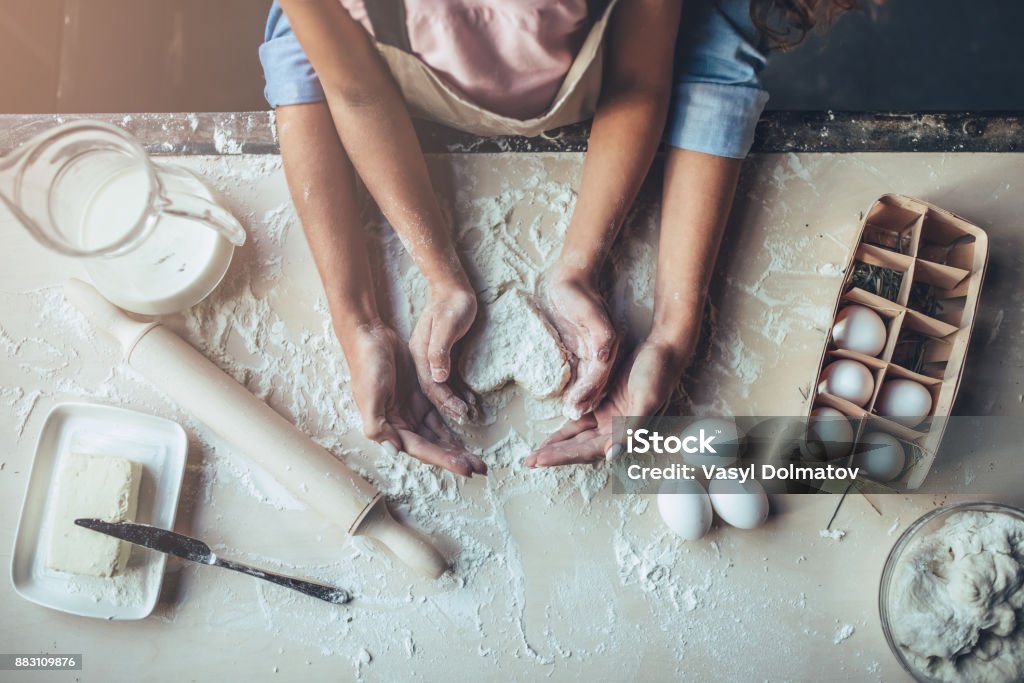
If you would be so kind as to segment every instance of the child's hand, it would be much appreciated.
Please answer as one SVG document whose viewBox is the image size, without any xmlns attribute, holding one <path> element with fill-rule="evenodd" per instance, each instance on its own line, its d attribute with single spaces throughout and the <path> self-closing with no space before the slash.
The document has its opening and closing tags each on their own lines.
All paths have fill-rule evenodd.
<svg viewBox="0 0 1024 683">
<path fill-rule="evenodd" d="M 486 474 L 488 468 L 481 459 L 465 449 L 448 429 L 418 386 L 416 371 L 408 348 L 393 329 L 379 322 L 344 331 L 347 336 L 347 354 L 355 400 L 361 414 L 364 432 L 367 437 L 397 451 L 403 451 L 425 463 L 435 465 L 461 475 Z"/>
<path fill-rule="evenodd" d="M 454 364 L 453 347 L 468 331 L 474 322 L 477 311 L 477 298 L 469 287 L 438 287 L 431 290 L 429 305 L 419 319 L 410 339 L 410 347 L 420 387 L 426 397 L 443 415 L 459 423 L 476 418 L 476 399 L 472 392 L 465 388 L 452 369 Z"/>
<path fill-rule="evenodd" d="M 575 419 L 590 412 L 603 396 L 615 359 L 618 346 L 618 338 L 609 318 L 603 299 L 592 282 L 556 273 L 547 279 L 545 303 L 550 320 L 560 335 L 562 343 L 572 355 L 573 377 L 565 393 L 564 405 L 565 415 Z"/>
<path fill-rule="evenodd" d="M 612 459 L 608 449 L 613 448 L 612 422 L 615 417 L 650 417 L 659 412 L 669 401 L 685 368 L 684 355 L 671 345 L 648 338 L 635 351 L 629 360 L 622 367 L 607 396 L 594 412 L 568 424 L 550 437 L 525 460 L 528 467 L 540 467 L 597 462 L 602 459 Z"/>
</svg>

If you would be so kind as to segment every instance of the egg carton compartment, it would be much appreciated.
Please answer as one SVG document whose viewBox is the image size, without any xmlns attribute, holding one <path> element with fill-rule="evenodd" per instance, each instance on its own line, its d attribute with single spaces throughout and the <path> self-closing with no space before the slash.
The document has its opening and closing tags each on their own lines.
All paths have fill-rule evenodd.
<svg viewBox="0 0 1024 683">
<path fill-rule="evenodd" d="M 929 318 L 913 311 L 908 311 L 902 321 L 898 335 L 894 341 L 893 350 L 890 360 L 893 364 L 927 377 L 942 379 L 946 376 L 950 360 L 954 354 L 954 341 L 959 329 L 937 320 Z"/>
<path fill-rule="evenodd" d="M 869 417 L 870 413 L 860 406 L 847 400 L 829 393 L 821 391 L 816 394 L 814 402 L 814 407 L 826 407 L 835 409 L 847 417 L 853 419 L 857 419 Z"/>
<path fill-rule="evenodd" d="M 881 198 L 871 209 L 865 218 L 860 243 L 872 245 L 901 254 L 914 256 L 917 252 L 925 211 L 918 207 L 904 206 L 888 198 Z"/>
<path fill-rule="evenodd" d="M 883 492 L 888 493 L 906 491 L 913 473 L 921 464 L 933 457 L 914 439 L 909 439 L 898 433 L 893 433 L 891 422 L 875 417 L 862 421 L 860 430 L 845 464 L 862 469 L 857 476 L 858 488 L 863 492 Z M 875 439 L 875 434 L 882 434 L 892 438 L 893 442 L 901 448 L 902 454 L 896 454 L 896 460 L 891 461 L 884 455 L 888 455 Z"/>
<path fill-rule="evenodd" d="M 888 300 L 856 288 L 849 291 L 841 297 L 835 318 L 838 319 L 842 310 L 850 306 L 862 306 L 875 312 L 882 320 L 885 327 L 885 344 L 876 357 L 887 359 L 891 356 L 902 323 L 902 319 L 906 312 L 906 308 Z M 834 338 L 835 321 L 829 335 L 829 350 L 839 350 Z"/>
<path fill-rule="evenodd" d="M 932 417 L 930 430 L 916 438 L 909 438 L 898 430 L 893 430 L 891 422 L 879 417 L 870 417 L 862 422 L 862 429 L 858 433 L 858 443 L 854 445 L 848 465 L 858 464 L 853 456 L 862 451 L 859 447 L 865 436 L 873 432 L 883 432 L 892 436 L 903 446 L 905 459 L 904 466 L 898 476 L 888 481 L 881 481 L 880 478 L 867 475 L 863 472 L 859 474 L 857 486 L 860 491 L 866 493 L 881 493 L 908 492 L 919 488 L 932 465 L 938 452 L 948 417 Z"/>
<path fill-rule="evenodd" d="M 859 289 L 894 303 L 905 305 L 908 301 L 913 277 L 914 257 L 901 254 L 869 244 L 861 244 L 858 248 L 846 279 L 846 290 Z"/>
<path fill-rule="evenodd" d="M 962 320 L 969 287 L 966 282 L 972 274 L 968 271 L 950 266 L 917 259 L 912 268 L 910 289 L 906 304 L 908 308 L 958 327 Z"/>
<path fill-rule="evenodd" d="M 865 420 L 871 418 L 861 413 L 851 415 L 836 407 L 830 399 L 836 399 L 825 395 L 817 396 L 812 406 L 811 413 L 819 409 L 832 409 L 837 410 L 842 414 L 842 418 L 830 416 L 809 417 L 808 427 L 812 427 L 812 420 L 822 420 L 827 421 L 831 420 L 846 419 L 850 427 L 849 449 L 855 444 L 862 425 Z M 822 456 L 820 462 L 833 461 L 839 461 L 849 456 L 849 452 L 835 457 Z M 845 403 L 840 399 L 835 400 L 840 404 Z"/>
<path fill-rule="evenodd" d="M 875 419 L 885 420 L 902 428 L 898 431 L 906 438 L 915 439 L 926 434 L 930 431 L 931 420 L 939 403 L 939 395 L 943 387 L 943 383 L 941 379 L 923 375 L 893 363 L 887 363 L 885 369 L 876 378 L 875 390 L 870 403 L 865 407 Z M 890 417 L 880 413 L 879 396 L 886 384 L 894 380 L 909 380 L 921 385 L 928 393 L 931 399 L 931 404 L 928 412 L 919 423 L 912 425 L 905 425 L 898 417 Z"/>
<path fill-rule="evenodd" d="M 884 318 L 888 318 L 893 317 L 905 310 L 905 307 L 882 297 L 871 293 L 859 288 L 852 288 L 841 295 L 837 309 L 837 311 L 846 305 L 857 304 L 871 308 Z"/>
<path fill-rule="evenodd" d="M 880 417 L 867 415 L 853 420 L 855 436 L 844 455 L 834 460 L 826 461 L 838 465 L 861 468 L 853 486 L 862 493 L 896 493 L 908 491 L 914 473 L 922 462 L 930 462 L 930 455 L 917 441 L 924 437 L 907 431 L 899 425 Z M 892 438 L 888 445 L 899 445 L 898 453 L 877 453 L 879 446 L 874 435 L 880 433 Z M 848 482 L 837 481 L 824 483 L 819 489 L 824 492 L 841 494 L 852 485 Z"/>
<path fill-rule="evenodd" d="M 860 353 L 842 349 L 835 349 L 827 351 L 815 386 L 816 400 L 826 406 L 834 408 L 849 417 L 865 417 L 871 415 L 871 407 L 875 401 L 880 384 L 884 378 L 889 365 L 887 361 Z M 855 361 L 866 367 L 871 377 L 870 393 L 863 405 L 859 405 L 848 397 L 839 395 L 829 390 L 823 379 L 830 364 L 839 360 L 848 360 Z"/>
<path fill-rule="evenodd" d="M 827 358 L 823 368 L 828 366 L 833 360 L 842 359 L 848 359 L 857 361 L 864 365 L 873 373 L 886 368 L 889 364 L 885 359 L 850 350 L 834 348 L 828 351 Z"/>
<path fill-rule="evenodd" d="M 978 239 L 978 235 L 968 229 L 973 226 L 966 225 L 964 220 L 948 212 L 929 208 L 923 217 L 919 242 L 918 257 L 927 261 L 957 267 L 968 271 L 973 269 Z"/>
<path fill-rule="evenodd" d="M 830 464 L 837 467 L 849 466 L 850 458 L 863 417 L 827 416 L 809 417 L 804 440 L 800 444 L 799 461 L 804 464 L 821 465 Z M 826 480 L 812 483 L 804 482 L 801 488 L 795 491 L 801 493 L 821 491 L 826 492 L 842 493 L 851 482 L 831 481 Z M 814 409 L 831 407 L 818 402 Z M 845 420 L 845 425 L 839 420 Z"/>
</svg>

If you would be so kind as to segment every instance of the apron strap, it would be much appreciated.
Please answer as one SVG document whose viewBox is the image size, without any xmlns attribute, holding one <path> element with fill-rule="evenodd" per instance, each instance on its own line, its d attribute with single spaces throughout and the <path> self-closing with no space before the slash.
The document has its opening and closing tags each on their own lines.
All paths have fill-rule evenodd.
<svg viewBox="0 0 1024 683">
<path fill-rule="evenodd" d="M 373 28 L 375 38 L 377 42 L 393 46 L 407 53 L 411 53 L 411 45 L 409 37 L 404 4 L 404 0 L 367 0 L 364 4 L 368 18 Z"/>
</svg>

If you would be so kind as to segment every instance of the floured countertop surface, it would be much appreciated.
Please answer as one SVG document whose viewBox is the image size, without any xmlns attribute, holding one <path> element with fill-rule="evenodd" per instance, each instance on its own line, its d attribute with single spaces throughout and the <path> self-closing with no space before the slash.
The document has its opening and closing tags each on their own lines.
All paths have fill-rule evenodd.
<svg viewBox="0 0 1024 683">
<path fill-rule="evenodd" d="M 36 437 L 50 407 L 64 400 L 89 400 L 141 410 L 181 421 L 190 435 L 189 463 L 177 530 L 203 538 L 225 557 L 334 583 L 357 594 L 350 606 L 331 606 L 247 577 L 171 560 L 158 611 L 142 623 L 91 622 L 21 602 L 5 584 L 0 642 L 6 652 L 84 653 L 83 681 L 119 680 L 125 671 L 172 672 L 188 679 L 429 680 L 451 675 L 489 679 L 662 678 L 895 680 L 903 676 L 880 632 L 876 604 L 881 565 L 900 531 L 945 496 L 849 497 L 829 533 L 822 533 L 839 499 L 829 496 L 774 496 L 769 523 L 755 532 L 717 526 L 701 541 L 684 543 L 666 531 L 649 497 L 613 495 L 604 466 L 531 471 L 521 461 L 560 422 L 558 402 L 532 400 L 507 390 L 485 401 L 485 424 L 464 433 L 492 467 L 490 477 L 463 481 L 402 456 L 392 459 L 364 440 L 347 384 L 348 370 L 330 326 L 322 288 L 289 199 L 278 156 L 172 157 L 207 178 L 251 233 L 220 288 L 194 310 L 166 321 L 215 362 L 388 493 L 397 514 L 431 535 L 453 562 L 453 573 L 437 582 L 422 581 L 360 539 L 349 540 L 130 371 L 63 299 L 58 284 L 80 268 L 43 250 L 4 216 L 0 277 L 0 423 L 6 442 L 0 458 L 0 548 L 7 563 Z M 696 414 L 803 415 L 859 214 L 886 191 L 914 195 L 958 212 L 990 231 L 993 259 L 957 411 L 966 414 L 1022 414 L 1017 380 L 1024 362 L 1022 284 L 1024 277 L 1024 156 L 1020 155 L 762 155 L 749 162 L 712 288 L 710 335 L 684 386 Z M 430 168 L 473 280 L 485 302 L 513 286 L 536 293 L 540 270 L 554 258 L 575 199 L 581 154 L 432 155 Z M 616 248 L 609 295 L 617 320 L 636 338 L 649 322 L 658 216 L 656 171 Z M 426 290 L 394 235 L 367 209 L 367 236 L 398 331 L 407 336 Z M 990 469 L 987 454 L 937 462 L 932 475 L 975 480 Z"/>
</svg>

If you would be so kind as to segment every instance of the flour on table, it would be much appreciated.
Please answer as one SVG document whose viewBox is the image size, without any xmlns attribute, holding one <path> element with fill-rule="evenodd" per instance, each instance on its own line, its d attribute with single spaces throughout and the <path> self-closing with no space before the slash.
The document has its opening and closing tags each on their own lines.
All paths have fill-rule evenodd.
<svg viewBox="0 0 1024 683">
<path fill-rule="evenodd" d="M 845 624 L 836 631 L 833 637 L 833 644 L 837 645 L 849 639 L 855 632 L 855 627 L 850 624 Z"/>
<path fill-rule="evenodd" d="M 688 545 L 665 530 L 637 494 L 612 494 L 606 466 L 529 470 L 522 461 L 562 420 L 559 398 L 536 399 L 512 384 L 481 397 L 484 421 L 455 428 L 486 461 L 493 473 L 467 482 L 410 458 L 385 458 L 362 438 L 347 367 L 334 334 L 323 290 L 284 185 L 279 155 L 216 156 L 179 159 L 216 188 L 250 231 L 251 242 L 237 252 L 227 277 L 209 298 L 181 316 L 179 332 L 215 363 L 382 490 L 397 516 L 436 539 L 455 569 L 438 583 L 422 584 L 360 536 L 344 542 L 289 496 L 279 495 L 242 458 L 123 364 L 56 287 L 15 294 L 0 292 L 4 311 L 30 307 L 38 316 L 5 316 L 0 337 L 0 362 L 9 361 L 0 398 L 0 424 L 18 443 L 1 477 L 27 470 L 35 431 L 54 401 L 78 399 L 128 406 L 181 421 L 193 440 L 179 514 L 195 536 L 228 544 L 216 550 L 241 561 L 350 588 L 360 601 L 341 610 L 271 584 L 197 566 L 182 566 L 168 575 L 169 598 L 156 607 L 160 628 L 186 630 L 212 639 L 241 627 L 255 644 L 270 637 L 290 649 L 310 648 L 329 658 L 342 678 L 380 678 L 395 670 L 431 672 L 450 665 L 450 651 L 461 649 L 473 674 L 481 665 L 507 678 L 573 679 L 607 664 L 637 668 L 645 651 L 657 646 L 680 678 L 702 652 L 741 640 L 799 661 L 801 640 L 764 635 L 751 642 L 751 600 L 759 610 L 783 610 L 797 599 L 791 588 L 765 584 L 754 597 L 735 576 L 742 548 L 725 534 L 703 546 Z M 541 275 L 556 259 L 576 200 L 575 185 L 583 164 L 579 154 L 517 155 L 513 163 L 476 153 L 428 156 L 433 178 L 451 178 L 452 189 L 439 194 L 462 258 L 481 300 L 481 312 L 511 288 L 536 298 L 542 291 Z M 721 318 L 726 340 L 748 342 L 770 327 L 793 345 L 804 328 L 828 326 L 832 305 L 820 306 L 785 274 L 816 269 L 815 251 L 793 241 L 782 205 L 764 231 L 732 246 L 738 260 L 756 262 L 768 242 L 770 263 L 727 277 Z M 650 187 L 627 221 L 613 254 L 608 303 L 615 325 L 643 332 L 650 324 L 658 223 L 658 188 Z M 407 339 L 430 294 L 425 280 L 389 225 L 374 215 L 365 230 L 392 325 Z M 784 348 L 761 357 L 737 356 L 724 344 L 712 346 L 688 389 L 696 414 L 757 414 L 758 403 L 744 399 L 737 386 L 761 377 L 756 367 L 736 365 L 738 357 L 771 370 L 788 351 Z M 529 544 L 525 525 L 569 509 L 579 525 L 551 527 L 562 550 L 591 535 L 611 547 L 564 566 L 564 581 L 545 595 L 537 568 L 554 566 L 550 548 Z M 220 148 L 235 151 L 229 132 L 247 124 L 242 117 L 222 130 Z M 837 226 L 835 262 L 844 257 L 849 227 Z M 31 343 L 44 332 L 57 354 Z M 93 582 L 77 581 L 79 592 L 94 592 Z M 255 519 L 275 533 L 252 533 Z M 282 528 L 296 538 L 273 543 Z M 818 608 L 811 594 L 799 606 Z M 39 391 L 6 391 L 19 385 Z"/>
<path fill-rule="evenodd" d="M 67 579 L 65 585 L 69 593 L 84 595 L 97 603 L 116 606 L 137 606 L 143 604 L 146 599 L 151 570 L 144 561 L 133 562 L 125 570 L 111 577 L 100 577 L 60 574 Z"/>
<path fill-rule="evenodd" d="M 482 325 L 472 332 L 462 356 L 463 379 L 471 389 L 479 393 L 490 393 L 513 381 L 532 396 L 541 398 L 555 395 L 565 387 L 571 373 L 565 350 L 559 342 L 557 333 L 545 319 L 532 301 L 517 288 L 504 293 L 492 304 L 485 306 L 481 316 Z"/>
</svg>

